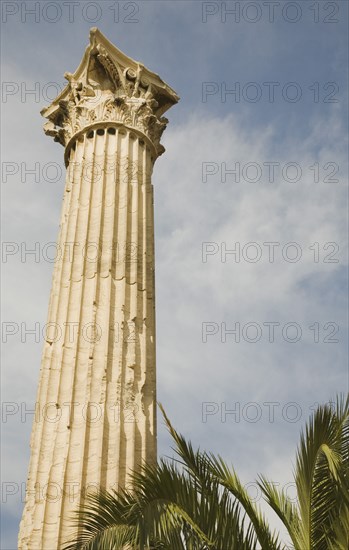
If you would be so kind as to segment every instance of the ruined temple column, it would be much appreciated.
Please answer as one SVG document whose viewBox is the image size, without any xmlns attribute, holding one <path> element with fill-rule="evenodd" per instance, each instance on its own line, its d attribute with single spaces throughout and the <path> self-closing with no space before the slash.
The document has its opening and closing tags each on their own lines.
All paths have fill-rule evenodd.
<svg viewBox="0 0 349 550">
<path fill-rule="evenodd" d="M 168 121 L 161 115 L 177 101 L 179 96 L 156 75 L 118 50 L 96 29 L 92 29 L 89 45 L 79 67 L 74 74 L 67 73 L 68 86 L 42 113 L 48 120 L 44 131 L 64 145 L 67 174 L 60 229 L 37 398 L 37 411 L 31 437 L 31 451 L 26 500 L 19 535 L 19 550 L 53 550 L 61 548 L 74 534 L 71 518 L 87 491 L 94 488 L 112 489 L 128 485 L 130 470 L 136 470 L 142 462 L 154 463 L 156 459 L 156 384 L 155 351 L 154 238 L 152 171 L 155 160 L 164 150 L 159 141 Z"/>
</svg>

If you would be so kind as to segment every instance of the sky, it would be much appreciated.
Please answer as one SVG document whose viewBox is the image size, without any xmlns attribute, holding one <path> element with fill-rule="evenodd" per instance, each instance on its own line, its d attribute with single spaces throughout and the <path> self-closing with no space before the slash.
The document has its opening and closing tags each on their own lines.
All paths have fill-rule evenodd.
<svg viewBox="0 0 349 550">
<path fill-rule="evenodd" d="M 65 84 L 63 73 L 77 69 L 88 41 L 89 29 L 95 25 L 120 49 L 161 76 L 180 95 L 180 102 L 167 113 L 170 122 L 162 138 L 167 152 L 157 160 L 154 170 L 156 265 L 157 381 L 158 397 L 176 429 L 202 449 L 221 454 L 235 468 L 257 502 L 261 500 L 254 482 L 260 472 L 295 496 L 292 473 L 300 431 L 315 407 L 348 390 L 347 299 L 348 272 L 347 237 L 347 88 L 348 2 L 164 1 L 106 2 L 2 2 L 2 292 L 2 550 L 15 550 L 29 460 L 29 443 L 43 341 L 41 330 L 46 320 L 53 264 L 45 253 L 45 244 L 56 242 L 65 175 L 62 147 L 43 135 L 40 112 Z M 159 412 L 158 423 L 158 456 L 172 456 L 171 442 Z"/>
</svg>

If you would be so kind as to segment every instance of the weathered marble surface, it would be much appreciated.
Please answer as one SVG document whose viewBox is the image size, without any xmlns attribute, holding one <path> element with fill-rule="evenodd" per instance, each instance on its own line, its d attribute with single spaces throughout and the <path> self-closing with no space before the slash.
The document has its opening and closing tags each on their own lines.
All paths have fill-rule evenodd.
<svg viewBox="0 0 349 550">
<path fill-rule="evenodd" d="M 156 395 L 153 192 L 151 177 L 154 161 L 164 151 L 160 139 L 168 121 L 161 115 L 179 99 L 175 92 L 156 75 L 118 50 L 96 29 L 92 29 L 88 46 L 80 65 L 74 74 L 66 74 L 68 84 L 61 94 L 42 113 L 48 120 L 44 128 L 46 133 L 64 145 L 67 173 L 58 245 L 62 253 L 55 264 L 48 316 L 48 334 L 44 345 L 37 401 L 38 405 L 31 438 L 31 452 L 26 499 L 19 535 L 19 550 L 52 550 L 60 548 L 73 534 L 70 517 L 88 489 L 124 486 L 128 483 L 128 473 L 143 461 L 156 462 Z"/>
</svg>

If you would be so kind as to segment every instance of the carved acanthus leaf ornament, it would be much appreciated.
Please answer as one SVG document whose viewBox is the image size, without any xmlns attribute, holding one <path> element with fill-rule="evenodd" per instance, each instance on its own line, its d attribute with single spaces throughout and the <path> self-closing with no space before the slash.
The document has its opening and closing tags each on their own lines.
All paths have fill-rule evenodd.
<svg viewBox="0 0 349 550">
<path fill-rule="evenodd" d="M 98 29 L 92 29 L 90 35 L 90 44 L 87 48 L 81 64 L 74 74 L 65 73 L 68 84 L 59 96 L 54 100 L 50 106 L 42 110 L 42 115 L 49 120 L 44 127 L 44 132 L 66 147 L 76 135 L 96 125 L 125 126 L 143 134 L 152 143 L 157 157 L 165 151 L 160 141 L 168 121 L 162 114 L 179 100 L 177 94 L 155 74 L 151 72 L 140 63 L 129 58 L 109 42 Z"/>
</svg>

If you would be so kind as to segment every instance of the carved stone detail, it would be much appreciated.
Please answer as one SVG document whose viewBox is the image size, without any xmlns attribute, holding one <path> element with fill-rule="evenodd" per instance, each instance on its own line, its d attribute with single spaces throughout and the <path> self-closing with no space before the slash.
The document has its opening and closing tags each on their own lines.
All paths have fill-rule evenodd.
<svg viewBox="0 0 349 550">
<path fill-rule="evenodd" d="M 48 108 L 43 109 L 42 113 L 48 120 L 44 127 L 44 132 L 65 147 L 75 135 L 95 123 L 120 124 L 136 129 L 150 139 L 158 156 L 164 152 L 164 148 L 159 142 L 168 122 L 161 114 L 179 100 L 178 96 L 156 74 L 152 73 L 141 64 L 127 57 L 118 50 L 96 29 L 92 29 L 90 42 L 81 65 L 74 74 L 66 73 L 65 78 L 69 81 L 67 86 Z"/>
<path fill-rule="evenodd" d="M 65 156 L 68 165 L 58 244 L 59 254 L 55 263 L 47 326 L 62 328 L 61 337 L 45 337 L 37 403 L 38 419 L 33 425 L 30 462 L 25 505 L 20 528 L 18 550 L 59 550 L 76 536 L 77 526 L 71 519 L 91 487 L 109 490 L 132 485 L 132 472 L 140 470 L 142 463 L 156 464 L 156 424 L 155 287 L 153 188 L 151 181 L 154 160 L 163 150 L 160 139 L 168 120 L 162 116 L 178 99 L 175 93 L 156 75 L 118 50 L 98 30 L 92 30 L 90 44 L 75 74 L 66 73 L 68 85 L 43 113 L 46 118 L 45 132 L 66 147 Z M 52 404 L 58 415 L 53 422 L 47 408 Z M 86 334 L 87 327 L 92 328 L 92 333 Z"/>
</svg>

